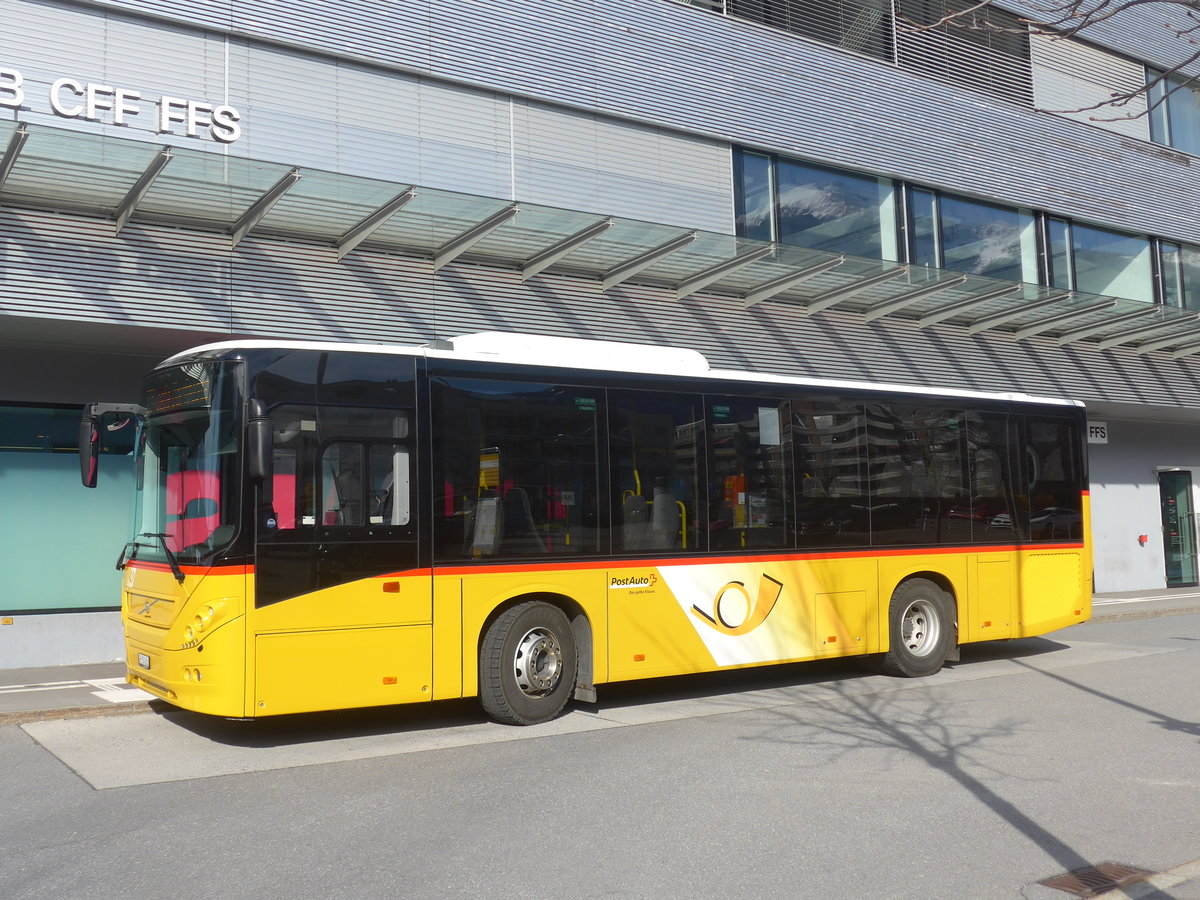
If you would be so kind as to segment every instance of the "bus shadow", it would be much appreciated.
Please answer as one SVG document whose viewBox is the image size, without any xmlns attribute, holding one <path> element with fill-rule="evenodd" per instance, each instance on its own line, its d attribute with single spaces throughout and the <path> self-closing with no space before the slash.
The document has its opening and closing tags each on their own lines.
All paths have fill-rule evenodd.
<svg viewBox="0 0 1200 900">
<path fill-rule="evenodd" d="M 151 704 L 153 710 L 167 721 L 211 742 L 242 748 L 274 748 L 465 728 L 505 731 L 514 727 L 489 722 L 474 698 L 433 702 L 274 716 L 255 719 L 230 719 L 182 710 L 159 700 Z M 819 686 L 828 689 L 842 683 L 878 679 L 881 684 L 908 681 L 879 674 L 875 657 L 852 657 L 623 682 L 601 685 L 599 704 L 574 704 L 568 709 L 598 717 L 648 706 L 704 700 L 732 708 L 754 708 L 746 696 L 761 692 Z M 963 646 L 961 662 L 947 664 L 947 669 L 998 660 L 1018 661 L 1066 649 L 1066 645 L 1044 638 L 1032 638 Z"/>
<path fill-rule="evenodd" d="M 418 706 L 410 705 L 388 706 L 275 716 L 256 719 L 231 719 L 187 711 L 160 702 L 154 709 L 163 719 L 209 741 L 235 747 L 264 749 L 351 740 L 390 735 L 488 724 L 475 700 L 444 700 Z"/>
</svg>

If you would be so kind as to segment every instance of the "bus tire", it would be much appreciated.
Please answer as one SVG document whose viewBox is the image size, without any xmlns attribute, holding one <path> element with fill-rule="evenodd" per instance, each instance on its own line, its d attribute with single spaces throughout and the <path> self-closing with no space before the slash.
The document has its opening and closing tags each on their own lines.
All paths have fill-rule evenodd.
<svg viewBox="0 0 1200 900">
<path fill-rule="evenodd" d="M 479 689 L 480 701 L 486 713 L 497 722 L 518 725 L 531 725 L 548 721 L 559 715 L 574 692 L 577 670 L 576 644 L 570 622 L 559 608 L 543 601 L 528 601 L 506 610 L 488 627 L 480 646 Z"/>
<path fill-rule="evenodd" d="M 931 675 L 940 670 L 956 640 L 955 628 L 954 603 L 951 595 L 933 582 L 922 578 L 913 578 L 900 584 L 892 595 L 889 607 L 890 648 L 882 663 L 883 671 L 893 676 L 920 677 Z"/>
</svg>

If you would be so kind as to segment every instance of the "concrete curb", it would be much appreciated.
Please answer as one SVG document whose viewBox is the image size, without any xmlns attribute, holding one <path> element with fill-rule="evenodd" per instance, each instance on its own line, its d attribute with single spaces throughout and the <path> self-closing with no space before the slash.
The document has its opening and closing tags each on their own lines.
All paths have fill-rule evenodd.
<svg viewBox="0 0 1200 900">
<path fill-rule="evenodd" d="M 1200 612 L 1200 608 L 1191 608 L 1162 609 L 1154 610 L 1135 610 L 1124 612 L 1108 614 L 1094 615 L 1084 624 L 1100 624 L 1132 620 L 1196 614 Z"/>
<path fill-rule="evenodd" d="M 0 726 L 28 724 L 38 722 L 122 716 L 156 712 L 150 701 L 129 703 L 118 706 L 86 706 L 39 710 L 15 711 L 0 714 Z"/>
</svg>

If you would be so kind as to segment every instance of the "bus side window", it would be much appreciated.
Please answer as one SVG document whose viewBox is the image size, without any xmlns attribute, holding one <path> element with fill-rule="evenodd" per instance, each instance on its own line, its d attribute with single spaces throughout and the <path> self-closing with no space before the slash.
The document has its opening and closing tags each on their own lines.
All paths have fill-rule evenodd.
<svg viewBox="0 0 1200 900">
<path fill-rule="evenodd" d="M 272 470 L 272 501 L 277 530 L 290 530 L 296 529 L 297 451 L 293 449 L 282 449 L 276 448 L 273 453 Z"/>
<path fill-rule="evenodd" d="M 355 526 L 364 524 L 364 447 L 360 443 L 341 441 L 328 444 L 322 452 L 321 465 L 321 504 L 320 523 L 324 526 Z"/>
<path fill-rule="evenodd" d="M 1029 536 L 1034 541 L 1080 540 L 1083 534 L 1082 495 L 1085 477 L 1076 462 L 1082 455 L 1079 446 L 1080 436 L 1076 425 L 1071 420 L 1031 416 L 1026 419 L 1027 437 L 1025 456 L 1025 481 L 1028 486 L 1031 506 Z"/>
<path fill-rule="evenodd" d="M 577 386 L 456 377 L 435 377 L 431 382 L 434 504 L 434 553 L 437 560 L 589 554 L 601 547 L 598 526 L 599 470 L 598 418 L 602 413 L 602 398 L 595 389 Z"/>
<path fill-rule="evenodd" d="M 369 449 L 370 479 L 370 507 L 369 520 L 371 524 L 406 525 L 410 522 L 411 504 L 410 458 L 408 449 L 400 445 L 372 444 Z"/>
<path fill-rule="evenodd" d="M 821 547 L 866 546 L 870 540 L 870 502 L 867 477 L 867 425 L 864 405 L 830 398 L 800 396 L 792 398 L 792 436 L 795 460 L 796 508 L 794 523 L 796 542 L 801 548 Z"/>
<path fill-rule="evenodd" d="M 657 394 L 633 391 L 611 391 L 609 409 L 610 455 L 613 513 L 614 549 L 619 552 L 676 551 L 706 551 L 707 543 L 700 541 L 701 458 L 699 448 L 703 445 L 704 423 L 701 396 L 688 394 Z"/>
<path fill-rule="evenodd" d="M 789 546 L 788 527 L 791 485 L 790 407 L 785 401 L 711 396 L 707 398 L 709 505 L 708 529 L 710 549 L 775 548 Z"/>
</svg>

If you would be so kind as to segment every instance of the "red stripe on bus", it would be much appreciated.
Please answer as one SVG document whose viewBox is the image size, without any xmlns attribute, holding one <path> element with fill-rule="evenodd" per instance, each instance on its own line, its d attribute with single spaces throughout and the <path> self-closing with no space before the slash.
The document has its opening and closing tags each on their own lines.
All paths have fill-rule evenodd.
<svg viewBox="0 0 1200 900">
<path fill-rule="evenodd" d="M 180 565 L 179 569 L 186 575 L 240 575 L 251 574 L 255 571 L 253 566 L 241 565 L 231 565 L 227 566 L 217 565 L 209 567 L 186 565 Z M 126 567 L 136 569 L 173 573 L 171 567 L 164 563 L 135 560 L 126 562 Z"/>
</svg>

